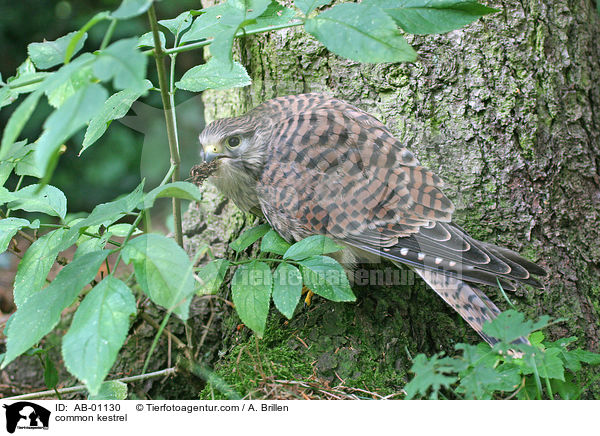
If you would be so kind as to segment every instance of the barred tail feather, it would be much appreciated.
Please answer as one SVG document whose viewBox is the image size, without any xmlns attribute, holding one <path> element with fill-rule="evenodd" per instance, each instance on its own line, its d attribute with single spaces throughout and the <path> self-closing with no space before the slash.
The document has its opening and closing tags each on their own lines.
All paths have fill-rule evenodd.
<svg viewBox="0 0 600 436">
<path fill-rule="evenodd" d="M 496 338 L 486 335 L 482 330 L 483 324 L 496 318 L 500 311 L 496 305 L 479 289 L 473 285 L 456 278 L 432 270 L 417 268 L 413 268 L 435 292 L 455 310 L 456 310 L 467 323 L 488 343 L 492 346 L 499 342 Z M 527 339 L 523 338 L 519 338 L 515 343 L 528 343 Z"/>
</svg>

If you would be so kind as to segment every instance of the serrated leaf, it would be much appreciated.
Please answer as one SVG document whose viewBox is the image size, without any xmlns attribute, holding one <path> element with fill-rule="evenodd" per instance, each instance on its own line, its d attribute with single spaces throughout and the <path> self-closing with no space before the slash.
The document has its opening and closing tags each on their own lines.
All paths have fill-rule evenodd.
<svg viewBox="0 0 600 436">
<path fill-rule="evenodd" d="M 287 250 L 283 256 L 283 259 L 302 260 L 312 256 L 336 252 L 342 249 L 342 247 L 338 245 L 329 238 L 322 235 L 312 235 L 294 244 Z"/>
<path fill-rule="evenodd" d="M 313 35 L 331 51 L 336 54 L 356 61 L 369 63 L 390 62 L 411 62 L 416 60 L 416 53 L 399 32 L 394 21 L 379 8 L 372 5 L 349 3 L 342 3 L 321 13 L 315 17 L 307 19 L 305 23 L 305 30 Z"/>
<path fill-rule="evenodd" d="M 174 240 L 158 234 L 144 234 L 128 242 L 121 250 L 123 260 L 127 263 L 133 263 L 137 281 L 144 292 L 155 303 L 175 313 L 183 320 L 187 320 L 191 298 L 195 291 L 193 272 L 193 266 L 187 254 Z"/>
<path fill-rule="evenodd" d="M 72 228 L 80 228 L 98 225 L 103 225 L 108 226 L 119 219 L 126 214 L 134 210 L 140 203 L 144 196 L 143 190 L 144 182 L 143 180 L 132 192 L 116 200 L 98 205 L 93 209 L 89 216 L 77 222 Z"/>
<path fill-rule="evenodd" d="M 43 176 L 43 170 L 36 165 L 34 152 L 36 144 L 29 144 L 23 148 L 24 155 L 16 160 L 15 174 L 20 175 L 33 176 L 31 177 L 42 178 Z"/>
<path fill-rule="evenodd" d="M 216 34 L 227 26 L 232 24 L 228 20 L 229 14 L 227 13 L 230 7 L 227 3 L 222 3 L 211 7 L 203 9 L 203 14 L 195 18 L 189 30 L 181 37 L 181 43 L 213 38 Z"/>
<path fill-rule="evenodd" d="M 99 391 L 102 383 L 115 361 L 119 350 L 125 342 L 130 323 L 130 317 L 136 314 L 136 301 L 130 289 L 121 281 L 109 275 L 93 288 L 81 303 L 74 316 L 71 325 L 62 342 L 62 353 L 66 368 L 74 375 L 84 383 L 91 394 L 96 395 Z"/>
<path fill-rule="evenodd" d="M 283 255 L 291 246 L 288 242 L 283 239 L 278 233 L 271 229 L 266 233 L 262 239 L 261 244 L 260 251 L 274 253 L 279 255 Z"/>
<path fill-rule="evenodd" d="M 111 14 L 112 17 L 118 19 L 128 19 L 139 15 L 145 12 L 149 9 L 151 5 L 153 0 L 123 0 L 119 7 L 113 12 Z"/>
<path fill-rule="evenodd" d="M 251 79 L 243 66 L 237 62 L 233 62 L 233 66 L 229 68 L 213 58 L 205 64 L 196 66 L 188 70 L 179 81 L 175 83 L 176 88 L 194 92 L 200 92 L 209 89 L 219 90 L 246 86 L 252 83 Z"/>
<path fill-rule="evenodd" d="M 488 14 L 500 11 L 484 6 L 473 0 L 365 0 L 364 4 L 372 4 L 378 6 L 396 22 L 406 33 L 419 34 L 430 34 L 443 33 L 458 29 Z"/>
<path fill-rule="evenodd" d="M 294 0 L 294 5 L 299 9 L 307 16 L 311 12 L 319 7 L 325 6 L 331 3 L 332 0 Z"/>
<path fill-rule="evenodd" d="M 88 395 L 88 400 L 123 400 L 127 399 L 128 391 L 127 384 L 115 380 L 111 381 L 103 382 L 97 394 L 95 395 Z"/>
<path fill-rule="evenodd" d="M 294 266 L 287 263 L 283 262 L 276 269 L 273 274 L 273 300 L 275 305 L 280 312 L 290 320 L 301 297 L 302 287 L 302 276 L 299 270 Z"/>
<path fill-rule="evenodd" d="M 107 231 L 113 235 L 119 237 L 126 237 L 132 229 L 132 225 L 127 223 L 123 223 L 119 224 L 115 224 L 108 227 Z M 135 228 L 132 233 L 132 237 L 142 233 L 141 229 Z"/>
<path fill-rule="evenodd" d="M 270 26 L 278 26 L 287 24 L 296 17 L 297 12 L 294 10 L 283 6 L 276 1 L 273 1 L 261 15 L 243 26 L 244 30 L 248 32 L 254 31 L 260 29 L 268 28 Z"/>
<path fill-rule="evenodd" d="M 75 71 L 60 85 L 55 87 L 50 91 L 46 92 L 49 104 L 56 109 L 62 106 L 65 101 L 79 90 L 87 86 L 96 80 L 93 74 L 91 66 L 86 66 Z"/>
<path fill-rule="evenodd" d="M 147 32 L 140 37 L 138 41 L 137 47 L 141 48 L 142 47 L 154 47 L 154 41 L 153 32 Z M 166 38 L 163 32 L 159 30 L 159 39 L 162 47 L 164 48 L 166 45 Z"/>
<path fill-rule="evenodd" d="M 198 286 L 196 289 L 196 294 L 201 295 L 216 294 L 222 284 L 230 264 L 229 260 L 223 259 L 217 259 L 210 262 L 200 268 L 196 273 L 196 281 L 198 282 Z"/>
<path fill-rule="evenodd" d="M 99 112 L 107 98 L 107 92 L 100 84 L 91 84 L 77 91 L 65 101 L 63 105 L 49 116 L 44 124 L 44 131 L 37 142 L 37 146 L 35 150 L 35 162 L 37 166 L 44 169 L 46 175 L 51 168 L 51 164 L 55 159 L 59 150 L 60 146 Z"/>
<path fill-rule="evenodd" d="M 45 41 L 41 43 L 32 43 L 28 45 L 27 50 L 29 56 L 38 69 L 48 69 L 64 62 L 66 51 L 71 40 L 77 33 L 78 32 L 71 32 L 53 41 Z M 87 38 L 87 33 L 84 33 L 81 38 L 78 39 L 74 48 L 73 53 L 77 53 L 82 48 L 84 43 Z"/>
<path fill-rule="evenodd" d="M 67 208 L 67 200 L 63 192 L 57 188 L 50 185 L 42 186 L 35 184 L 21 189 L 11 194 L 11 199 L 8 203 L 8 208 L 12 210 L 18 209 L 33 212 L 41 212 L 50 215 L 59 217 L 64 220 Z"/>
<path fill-rule="evenodd" d="M 192 16 L 190 11 L 184 11 L 175 18 L 166 20 L 162 20 L 158 21 L 159 24 L 166 28 L 175 36 L 183 31 L 189 27 L 192 21 Z"/>
<path fill-rule="evenodd" d="M 493 337 L 506 344 L 510 343 L 521 337 L 528 337 L 529 334 L 548 325 L 549 316 L 542 316 L 539 321 L 535 322 L 525 319 L 523 314 L 512 310 L 508 310 L 500 314 L 497 318 L 490 322 L 486 322 L 483 326 L 483 332 Z"/>
<path fill-rule="evenodd" d="M 86 254 L 97 251 L 103 250 L 107 242 L 111 235 L 111 232 L 105 232 L 100 238 L 90 237 L 78 244 L 77 249 L 72 259 L 76 259 Z"/>
<path fill-rule="evenodd" d="M 66 229 L 58 229 L 44 235 L 34 242 L 25 252 L 19 264 L 15 279 L 13 292 L 15 304 L 20 308 L 27 299 L 41 290 L 45 283 L 46 278 L 59 252 L 64 250 L 75 242 L 77 238 L 76 234 L 68 238 Z"/>
<path fill-rule="evenodd" d="M 262 262 L 254 261 L 248 264 L 243 265 L 237 269 L 232 280 L 232 297 L 236 310 L 242 321 L 245 325 L 256 333 L 258 337 L 262 337 L 264 333 L 270 302 L 272 286 L 272 274 L 268 265 Z"/>
<path fill-rule="evenodd" d="M 429 391 L 429 399 L 437 399 L 441 388 L 447 388 L 457 381 L 453 359 L 449 358 L 443 358 L 438 355 L 434 355 L 429 359 L 423 354 L 418 354 L 413 360 L 413 364 L 410 371 L 415 374 L 412 380 L 404 386 L 404 390 L 407 394 L 405 399 L 411 399 L 417 397 L 426 397 Z"/>
<path fill-rule="evenodd" d="M 562 360 L 560 357 L 560 350 L 555 348 L 551 348 L 541 352 L 536 353 L 529 359 L 524 359 L 529 365 L 523 366 L 522 371 L 523 374 L 534 374 L 535 371 L 533 365 L 535 364 L 540 377 L 545 378 L 557 379 L 563 381 L 565 380 L 564 375 L 564 365 Z"/>
<path fill-rule="evenodd" d="M 36 220 L 32 223 L 25 219 L 20 218 L 8 217 L 0 220 L 0 253 L 6 251 L 11 240 L 18 231 L 25 227 L 32 228 L 39 228 L 40 220 Z"/>
<path fill-rule="evenodd" d="M 109 251 L 102 251 L 88 254 L 73 261 L 63 268 L 51 284 L 42 292 L 38 292 L 30 296 L 19 308 L 15 313 L 7 330 L 6 355 L 2 364 L 2 368 L 39 341 L 57 325 L 63 310 L 73 304 L 83 287 L 95 277 L 101 264 L 108 255 Z"/>
<path fill-rule="evenodd" d="M 0 148 L 0 161 L 5 159 L 9 149 L 16 140 L 35 109 L 42 94 L 41 89 L 39 88 L 27 97 L 17 108 L 11 115 L 5 127 Z"/>
<path fill-rule="evenodd" d="M 80 38 L 81 39 L 88 34 L 84 33 L 99 22 L 106 19 L 110 16 L 109 12 L 103 11 L 94 15 L 91 19 L 86 22 L 82 28 L 77 31 L 73 38 L 72 37 L 66 49 L 64 56 L 64 63 L 67 64 L 70 62 L 72 57 L 75 52 L 76 47 L 79 43 Z"/>
<path fill-rule="evenodd" d="M 114 88 L 119 89 L 143 89 L 146 85 L 145 79 L 148 57 L 137 48 L 138 38 L 129 38 L 117 41 L 98 53 L 98 58 L 93 66 L 94 73 L 100 80 L 105 81 L 112 79 Z"/>
<path fill-rule="evenodd" d="M 126 115 L 133 103 L 143 95 L 153 86 L 149 80 L 145 80 L 142 87 L 135 89 L 126 89 L 118 92 L 109 97 L 104 103 L 102 109 L 91 119 L 87 128 L 81 150 L 79 156 L 90 146 L 94 143 L 103 135 L 111 121 L 117 119 L 121 118 Z"/>
<path fill-rule="evenodd" d="M 201 193 L 196 185 L 188 182 L 179 181 L 166 184 L 158 187 L 149 192 L 145 197 L 143 207 L 145 209 L 151 208 L 157 198 L 171 197 L 194 201 L 201 201 L 202 197 Z"/>
<path fill-rule="evenodd" d="M 16 94 L 28 93 L 34 91 L 40 87 L 43 80 L 51 74 L 47 72 L 32 72 L 28 73 L 20 74 L 15 77 L 8 80 L 8 86 L 5 87 L 5 89 L 10 90 Z"/>
<path fill-rule="evenodd" d="M 313 256 L 299 262 L 304 283 L 306 287 L 316 294 L 332 301 L 341 302 L 357 300 L 350 287 L 345 271 L 339 263 L 330 257 L 324 256 Z"/>
<path fill-rule="evenodd" d="M 237 252 L 243 251 L 262 237 L 270 230 L 269 224 L 265 223 L 246 230 L 235 240 L 230 244 L 230 248 Z"/>
</svg>

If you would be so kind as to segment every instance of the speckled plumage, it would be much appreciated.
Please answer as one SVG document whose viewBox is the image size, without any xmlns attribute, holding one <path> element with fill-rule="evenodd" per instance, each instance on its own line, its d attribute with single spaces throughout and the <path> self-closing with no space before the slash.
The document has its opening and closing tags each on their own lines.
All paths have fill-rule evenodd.
<svg viewBox="0 0 600 436">
<path fill-rule="evenodd" d="M 204 151 L 219 159 L 218 169 L 211 179 L 220 191 L 244 210 L 262 214 L 277 232 L 288 241 L 295 241 L 316 234 L 324 234 L 347 246 L 358 257 L 380 256 L 395 262 L 409 265 L 489 343 L 495 341 L 481 332 L 483 322 L 495 317 L 500 311 L 473 283 L 496 285 L 498 279 L 505 289 L 514 289 L 513 280 L 541 287 L 534 275 L 545 275 L 544 270 L 509 250 L 474 240 L 451 221 L 455 205 L 442 193 L 443 181 L 420 164 L 411 152 L 377 119 L 348 103 L 320 94 L 305 94 L 277 98 L 266 102 L 241 117 L 218 120 L 208 125 L 199 137 Z M 236 147 L 227 144 L 233 137 Z"/>
</svg>

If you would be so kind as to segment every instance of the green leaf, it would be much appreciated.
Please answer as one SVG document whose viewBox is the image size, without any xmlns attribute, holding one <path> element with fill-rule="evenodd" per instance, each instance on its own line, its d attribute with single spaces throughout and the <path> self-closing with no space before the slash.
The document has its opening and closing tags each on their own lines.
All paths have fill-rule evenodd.
<svg viewBox="0 0 600 436">
<path fill-rule="evenodd" d="M 68 370 L 85 384 L 89 392 L 93 395 L 98 394 L 102 383 L 116 359 L 118 352 L 124 343 L 129 329 L 130 319 L 136 312 L 136 303 L 133 293 L 123 282 L 109 275 L 102 280 L 84 299 L 75 313 L 72 323 L 62 342 L 62 350 L 65 366 Z"/>
<path fill-rule="evenodd" d="M 566 400 L 574 400 L 579 399 L 582 392 L 581 388 L 578 386 L 574 376 L 569 373 L 565 373 L 565 381 L 554 379 L 551 380 L 551 384 L 552 390 L 560 395 L 561 399 Z"/>
<path fill-rule="evenodd" d="M 101 81 L 109 81 L 112 77 L 114 89 L 125 89 L 129 88 L 138 89 L 144 89 L 146 85 L 145 77 L 148 58 L 137 48 L 138 38 L 129 38 L 117 41 L 98 53 L 98 58 L 93 66 L 94 73 Z"/>
<path fill-rule="evenodd" d="M 62 229 L 58 229 L 44 235 L 37 240 L 26 250 L 22 259 L 19 263 L 14 285 L 14 300 L 16 305 L 20 308 L 27 299 L 41 290 L 45 283 L 46 278 L 54 263 L 59 252 L 67 248 L 75 242 L 77 238 L 76 234 L 70 237 L 66 236 L 68 230 Z"/>
<path fill-rule="evenodd" d="M 444 33 L 461 28 L 487 14 L 498 12 L 499 10 L 484 6 L 473 0 L 365 0 L 364 4 L 375 5 L 379 7 L 387 14 L 407 33 L 418 34 L 427 34 Z"/>
<path fill-rule="evenodd" d="M 312 256 L 336 252 L 342 249 L 342 247 L 336 244 L 328 237 L 321 235 L 312 235 L 294 244 L 287 250 L 283 256 L 283 259 L 302 260 Z"/>
<path fill-rule="evenodd" d="M 64 36 L 59 38 L 54 41 L 45 41 L 41 43 L 32 43 L 28 45 L 27 50 L 29 56 L 38 69 L 48 69 L 64 62 L 66 51 L 71 40 L 78 32 L 71 32 Z M 73 53 L 76 53 L 81 50 L 87 38 L 87 33 L 84 33 L 81 38 L 78 39 L 74 48 Z"/>
<path fill-rule="evenodd" d="M 176 88 L 194 92 L 200 92 L 208 89 L 212 89 L 216 90 L 247 86 L 252 82 L 244 67 L 239 62 L 233 62 L 233 66 L 230 68 L 213 58 L 205 64 L 196 66 L 188 70 L 179 81 L 175 83 Z"/>
<path fill-rule="evenodd" d="M 261 242 L 260 251 L 274 253 L 279 255 L 283 255 L 291 246 L 288 242 L 283 239 L 275 230 L 271 229 L 266 233 Z"/>
<path fill-rule="evenodd" d="M 184 11 L 175 18 L 166 20 L 162 20 L 158 21 L 159 24 L 166 28 L 175 36 L 183 31 L 189 27 L 192 21 L 192 16 L 190 11 Z"/>
<path fill-rule="evenodd" d="M 294 5 L 303 12 L 307 16 L 314 10 L 320 7 L 330 4 L 332 0 L 294 0 Z"/>
<path fill-rule="evenodd" d="M 107 250 L 88 254 L 71 262 L 61 270 L 52 283 L 42 292 L 38 292 L 30 296 L 19 308 L 12 317 L 10 324 L 7 329 L 6 355 L 1 367 L 2 369 L 18 356 L 26 351 L 39 341 L 57 325 L 63 310 L 73 304 L 82 288 L 94 279 L 100 266 L 109 253 Z"/>
<path fill-rule="evenodd" d="M 187 254 L 174 240 L 158 234 L 144 234 L 128 242 L 122 249 L 123 260 L 127 263 L 133 263 L 136 277 L 140 286 L 153 302 L 175 313 L 183 320 L 187 320 L 189 313 L 189 305 L 195 290 L 193 274 L 193 266 Z"/>
<path fill-rule="evenodd" d="M 156 188 L 145 195 L 143 208 L 148 209 L 152 207 L 157 198 L 170 197 L 184 199 L 194 201 L 202 201 L 202 196 L 197 186 L 191 183 L 179 181 L 180 182 L 172 182 Z"/>
<path fill-rule="evenodd" d="M 372 5 L 349 3 L 342 3 L 321 13 L 315 17 L 307 19 L 305 23 L 305 29 L 319 40 L 331 51 L 337 55 L 361 62 L 375 63 L 384 62 L 411 62 L 416 60 L 416 53 L 399 32 L 393 20 L 380 9 Z"/>
<path fill-rule="evenodd" d="M 196 290 L 196 295 L 201 295 L 216 294 L 218 291 L 224 279 L 230 264 L 229 260 L 223 259 L 218 259 L 210 262 L 200 268 L 196 274 L 196 280 L 199 284 Z"/>
<path fill-rule="evenodd" d="M 272 274 L 268 265 L 262 262 L 254 261 L 248 264 L 243 265 L 237 269 L 232 280 L 232 297 L 236 310 L 242 321 L 246 326 L 254 331 L 259 337 L 263 337 L 268 313 L 272 287 Z"/>
<path fill-rule="evenodd" d="M 214 37 L 219 32 L 231 24 L 228 20 L 230 6 L 226 3 L 222 3 L 211 7 L 203 9 L 203 14 L 194 19 L 190 28 L 181 38 L 181 43 L 206 39 Z"/>
<path fill-rule="evenodd" d="M 108 232 L 118 237 L 126 237 L 132 229 L 132 224 L 122 223 L 120 224 L 115 224 L 108 227 L 107 232 Z M 135 228 L 132 233 L 133 237 L 142 233 L 141 229 Z"/>
<path fill-rule="evenodd" d="M 38 229 L 40 224 L 39 220 L 36 220 L 32 223 L 25 219 L 9 217 L 0 220 L 0 253 L 6 251 L 11 240 L 16 233 L 24 227 Z"/>
<path fill-rule="evenodd" d="M 126 214 L 134 210 L 140 203 L 144 196 L 143 190 L 144 182 L 143 180 L 132 192 L 114 201 L 97 205 L 88 217 L 80 221 L 71 228 L 80 228 L 98 225 L 108 226 L 119 219 Z"/>
<path fill-rule="evenodd" d="M 0 160 L 5 159 L 11 146 L 17 139 L 26 123 L 37 106 L 38 101 L 42 94 L 40 88 L 28 96 L 17 108 L 11 115 L 7 123 L 3 133 L 0 149 Z"/>
<path fill-rule="evenodd" d="M 17 99 L 19 94 L 16 90 L 12 90 L 9 86 L 5 86 L 0 88 L 0 108 L 4 107 L 11 104 Z"/>
<path fill-rule="evenodd" d="M 525 320 L 523 313 L 512 310 L 508 310 L 500 314 L 497 318 L 490 322 L 485 323 L 483 327 L 483 332 L 507 344 L 508 344 L 521 337 L 527 338 L 529 334 L 548 325 L 549 316 L 542 316 L 539 321 L 535 323 L 529 320 Z"/>
<path fill-rule="evenodd" d="M 570 352 L 570 353 L 575 355 L 580 361 L 592 365 L 600 365 L 600 354 L 585 350 L 577 349 Z"/>
<path fill-rule="evenodd" d="M 145 80 L 142 87 L 134 89 L 126 89 L 116 93 L 111 96 L 105 101 L 101 110 L 91 119 L 87 128 L 81 150 L 79 155 L 100 138 L 107 129 L 111 121 L 125 116 L 134 102 L 143 95 L 153 86 L 149 80 Z"/>
<path fill-rule="evenodd" d="M 137 47 L 141 48 L 142 47 L 154 47 L 154 41 L 153 32 L 147 32 L 140 37 L 138 41 Z M 166 38 L 163 32 L 159 30 L 159 39 L 162 47 L 164 48 L 166 45 Z"/>
<path fill-rule="evenodd" d="M 70 41 L 65 51 L 64 58 L 64 63 L 68 64 L 76 50 L 76 47 L 79 43 L 80 39 L 87 37 L 86 31 L 92 27 L 99 22 L 109 18 L 109 14 L 106 10 L 98 13 L 84 24 L 84 25 L 76 34 Z"/>
<path fill-rule="evenodd" d="M 111 235 L 111 232 L 104 232 L 100 238 L 91 237 L 85 236 L 86 239 L 81 242 L 78 242 L 78 247 L 73 257 L 74 260 L 88 253 L 103 250 L 107 242 Z"/>
<path fill-rule="evenodd" d="M 151 5 L 153 0 L 123 0 L 121 4 L 118 9 L 112 12 L 111 17 L 118 19 L 128 19 L 139 15 L 145 12 L 149 9 Z"/>
<path fill-rule="evenodd" d="M 107 92 L 100 84 L 91 84 L 75 92 L 72 96 L 67 99 L 61 107 L 53 112 L 46 120 L 44 124 L 44 131 L 38 140 L 35 152 L 35 162 L 37 166 L 44 169 L 45 174 L 48 174 L 52 163 L 57 156 L 60 146 L 99 112 L 107 98 Z"/>
<path fill-rule="evenodd" d="M 37 144 L 29 144 L 23 148 L 24 155 L 18 159 L 16 161 L 15 173 L 18 175 L 22 175 L 31 176 L 38 178 L 42 178 L 44 174 L 43 175 L 43 170 L 36 165 L 34 151 Z"/>
<path fill-rule="evenodd" d="M 330 257 L 324 256 L 314 256 L 299 262 L 304 283 L 311 291 L 329 300 L 338 302 L 347 301 L 355 301 L 356 298 L 351 289 L 345 271 L 339 263 Z"/>
<path fill-rule="evenodd" d="M 531 359 L 525 359 L 525 362 L 530 364 L 522 367 L 522 374 L 534 374 L 534 370 L 533 365 L 535 364 L 540 377 L 545 378 L 557 379 L 563 381 L 565 380 L 564 375 L 564 365 L 562 360 L 560 357 L 560 350 L 555 348 L 551 348 L 541 352 L 535 353 Z"/>
<path fill-rule="evenodd" d="M 100 387 L 99 392 L 95 395 L 88 395 L 88 400 L 123 400 L 127 399 L 128 389 L 126 384 L 122 382 L 114 380 L 116 381 L 111 381 L 103 382 Z"/>
<path fill-rule="evenodd" d="M 270 4 L 272 0 L 229 0 L 228 2 L 209 8 L 203 9 L 204 14 L 197 18 L 192 25 L 189 31 L 184 34 L 182 38 L 182 43 L 187 41 L 210 38 L 214 38 L 210 47 L 210 51 L 214 58 L 228 69 L 232 69 L 232 55 L 231 51 L 234 38 L 237 32 L 243 24 L 262 15 Z"/>
<path fill-rule="evenodd" d="M 237 252 L 241 252 L 257 241 L 267 233 L 270 229 L 269 224 L 265 223 L 244 231 L 239 237 L 230 244 L 230 248 Z"/>
<path fill-rule="evenodd" d="M 59 217 L 64 220 L 67 208 L 67 200 L 63 192 L 57 188 L 50 185 L 42 186 L 36 184 L 25 187 L 13 193 L 7 207 L 12 210 L 18 209 L 33 212 L 41 212 L 50 215 Z"/>
<path fill-rule="evenodd" d="M 415 374 L 414 378 L 404 386 L 404 390 L 407 394 L 405 399 L 411 399 L 417 397 L 425 397 L 430 391 L 429 399 L 437 399 L 441 388 L 448 388 L 457 381 L 455 366 L 455 362 L 450 358 L 440 358 L 439 354 L 433 355 L 430 360 L 423 354 L 418 354 L 413 360 L 413 364 L 410 371 Z"/>
<path fill-rule="evenodd" d="M 294 10 L 283 6 L 276 1 L 272 1 L 263 13 L 263 14 L 243 26 L 244 30 L 248 32 L 266 28 L 270 26 L 278 26 L 287 24 L 296 17 L 297 12 Z"/>
<path fill-rule="evenodd" d="M 8 79 L 6 89 L 11 91 L 15 93 L 16 95 L 24 93 L 28 93 L 34 91 L 40 87 L 43 80 L 47 77 L 53 73 L 43 72 L 38 72 L 34 71 L 32 72 L 28 72 L 17 74 L 15 77 Z"/>
<path fill-rule="evenodd" d="M 45 362 L 44 367 L 44 380 L 45 384 L 48 389 L 54 389 L 58 383 L 59 379 L 58 371 L 57 371 L 53 361 L 49 354 L 46 354 Z"/>
<path fill-rule="evenodd" d="M 294 266 L 284 262 L 279 264 L 273 275 L 273 300 L 278 310 L 290 320 L 300 299 L 302 290 L 302 276 L 299 270 Z"/>
</svg>

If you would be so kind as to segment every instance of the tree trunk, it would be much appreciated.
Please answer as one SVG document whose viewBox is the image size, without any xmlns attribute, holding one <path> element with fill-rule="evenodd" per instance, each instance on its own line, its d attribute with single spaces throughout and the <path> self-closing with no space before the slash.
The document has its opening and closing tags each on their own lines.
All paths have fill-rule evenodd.
<svg viewBox="0 0 600 436">
<path fill-rule="evenodd" d="M 464 29 L 442 35 L 408 38 L 420 56 L 414 64 L 361 64 L 336 57 L 298 27 L 240 41 L 239 53 L 254 82 L 248 89 L 205 93 L 207 120 L 241 113 L 272 97 L 315 91 L 326 92 L 355 104 L 383 121 L 390 130 L 414 151 L 422 163 L 446 180 L 445 192 L 457 205 L 455 221 L 477 238 L 514 249 L 551 272 L 542 292 L 522 286 L 511 300 L 532 318 L 543 314 L 567 318 L 546 333 L 553 337 L 578 336 L 578 346 L 597 351 L 600 344 L 600 121 L 600 20 L 592 0 L 543 0 L 499 1 L 488 2 L 502 11 L 478 21 Z M 419 280 L 400 286 L 378 285 L 354 288 L 359 298 L 355 304 L 332 303 L 317 299 L 308 309 L 300 308 L 289 323 L 272 312 L 266 337 L 257 347 L 234 328 L 224 331 L 225 343 L 218 373 L 242 393 L 274 385 L 266 379 L 319 379 L 383 393 L 399 392 L 406 380 L 410 354 L 443 350 L 452 352 L 454 343 L 478 339 L 463 321 Z M 227 205 L 199 219 L 215 222 L 225 212 L 227 232 L 219 238 L 220 253 L 225 253 L 225 242 L 250 220 Z M 204 226 L 193 220 L 187 222 L 189 241 L 211 241 L 212 236 L 190 230 Z M 488 295 L 502 307 L 507 308 L 501 295 L 488 289 Z M 590 396 L 600 396 L 600 385 L 591 386 Z M 257 368 L 258 357 L 269 363 L 269 368 Z"/>
</svg>

